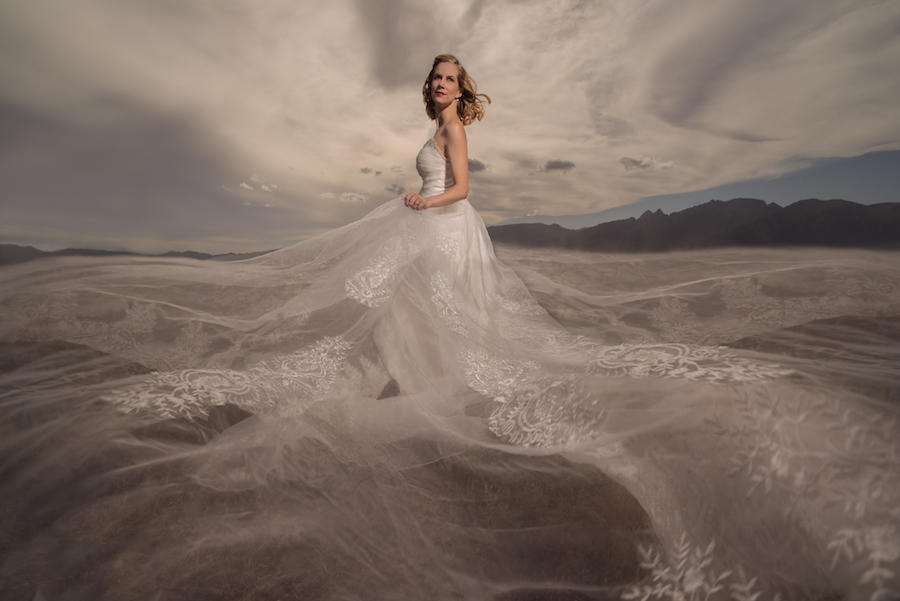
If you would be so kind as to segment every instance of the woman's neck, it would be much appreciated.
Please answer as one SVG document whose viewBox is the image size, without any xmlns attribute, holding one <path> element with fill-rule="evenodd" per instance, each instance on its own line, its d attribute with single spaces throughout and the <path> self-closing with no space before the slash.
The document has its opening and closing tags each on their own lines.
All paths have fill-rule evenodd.
<svg viewBox="0 0 900 601">
<path fill-rule="evenodd" d="M 442 128 L 446 125 L 454 121 L 460 121 L 458 114 L 457 115 L 455 104 L 451 102 L 448 106 L 443 109 L 437 116 L 436 120 L 438 129 Z"/>
</svg>

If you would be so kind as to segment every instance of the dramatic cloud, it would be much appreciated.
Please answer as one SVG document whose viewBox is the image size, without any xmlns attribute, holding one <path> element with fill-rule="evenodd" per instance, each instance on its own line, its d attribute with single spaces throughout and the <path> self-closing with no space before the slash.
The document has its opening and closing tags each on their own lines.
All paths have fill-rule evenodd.
<svg viewBox="0 0 900 601">
<path fill-rule="evenodd" d="M 641 157 L 637 158 L 627 157 L 623 157 L 618 161 L 625 167 L 626 171 L 634 170 L 655 169 L 666 169 L 670 168 L 675 164 L 671 161 L 660 161 L 652 157 Z"/>
<path fill-rule="evenodd" d="M 545 171 L 558 170 L 566 172 L 571 169 L 575 167 L 575 165 L 573 162 L 565 160 L 550 160 L 545 163 L 543 168 Z"/>
<path fill-rule="evenodd" d="M 507 0 L 434 3 L 421 0 L 336 0 L 329 2 L 231 0 L 227 3 L 84 0 L 70 6 L 35 0 L 0 4 L 0 182 L 0 240 L 56 247 L 73 243 L 161 250 L 186 246 L 214 252 L 252 250 L 286 244 L 355 219 L 395 193 L 419 188 L 414 155 L 435 129 L 424 112 L 420 89 L 435 54 L 454 52 L 492 100 L 484 120 L 467 128 L 470 153 L 470 198 L 488 222 L 524 215 L 585 213 L 628 204 L 648 196 L 679 193 L 797 170 L 823 157 L 845 157 L 900 147 L 900 119 L 897 115 L 900 3 L 871 0 L 792 0 L 763 4 L 732 0 L 647 1 Z"/>
<path fill-rule="evenodd" d="M 596 107 L 596 114 L 592 115 L 595 131 L 602 136 L 610 138 L 622 138 L 634 133 L 634 128 L 625 120 L 614 116 L 606 115 L 599 111 L 599 107 Z"/>
</svg>

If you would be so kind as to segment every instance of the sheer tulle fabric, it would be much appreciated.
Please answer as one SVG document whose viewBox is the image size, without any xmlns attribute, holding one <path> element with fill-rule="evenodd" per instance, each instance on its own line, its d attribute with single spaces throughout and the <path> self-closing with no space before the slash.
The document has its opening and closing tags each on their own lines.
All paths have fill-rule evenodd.
<svg viewBox="0 0 900 601">
<path fill-rule="evenodd" d="M 440 209 L 412 212 L 398 197 L 357 222 L 259 258 L 227 264 L 173 259 L 53 259 L 0 270 L 5 368 L 3 383 L 3 455 L 8 518 L 33 524 L 14 529 L 2 583 L 5 591 L 60 593 L 38 566 L 48 553 L 76 572 L 86 560 L 46 549 L 52 532 L 77 539 L 87 525 L 101 523 L 117 550 L 94 560 L 95 580 L 71 577 L 70 599 L 97 595 L 86 582 L 103 581 L 108 599 L 151 594 L 169 573 L 169 598 L 201 598 L 235 570 L 251 570 L 246 594 L 301 593 L 326 598 L 525 598 L 536 590 L 567 591 L 574 598 L 814 598 L 895 598 L 900 584 L 900 483 L 897 411 L 899 260 L 889 253 L 736 250 L 635 257 L 509 249 L 498 262 L 482 221 L 466 199 Z M 447 163 L 431 140 L 416 157 L 426 197 L 453 183 Z M 570 488 L 571 478 L 594 487 L 593 510 Z M 471 503 L 494 504 L 489 517 L 472 514 Z M 558 555 L 525 561 L 521 549 Z M 591 565 L 583 564 L 599 547 L 608 550 Z M 543 534 L 526 541 L 523 523 Z M 244 565 L 241 557 L 259 557 L 260 568 Z M 510 484 L 525 473 L 531 486 Z M 53 490 L 65 501 L 45 501 Z"/>
</svg>

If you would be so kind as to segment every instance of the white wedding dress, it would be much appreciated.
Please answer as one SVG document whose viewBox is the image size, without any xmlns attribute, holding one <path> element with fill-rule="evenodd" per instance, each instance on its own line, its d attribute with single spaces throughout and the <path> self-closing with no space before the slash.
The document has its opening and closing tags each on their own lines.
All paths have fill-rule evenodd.
<svg viewBox="0 0 900 601">
<path fill-rule="evenodd" d="M 609 345 L 562 326 L 537 302 L 513 268 L 498 261 L 483 222 L 467 199 L 436 209 L 413 211 L 396 197 L 352 224 L 254 259 L 230 263 L 148 258 L 62 258 L 2 268 L 2 331 L 8 344 L 3 384 L 3 460 L 12 482 L 1 492 L 28 499 L 7 513 L 41 524 L 39 506 L 51 485 L 80 509 L 67 513 L 59 504 L 57 523 L 10 537 L 22 546 L 1 576 L 4 591 L 25 574 L 32 579 L 54 531 L 68 537 L 99 514 L 119 529 L 108 540 L 153 538 L 128 525 L 135 508 L 162 491 L 201 489 L 219 496 L 197 508 L 186 494 L 168 507 L 180 529 L 167 533 L 171 541 L 125 545 L 116 561 L 98 560 L 97 574 L 117 594 L 149 595 L 160 572 L 176 574 L 176 582 L 213 582 L 196 557 L 237 570 L 227 549 L 301 546 L 309 552 L 281 571 L 282 578 L 322 584 L 309 598 L 398 598 L 542 598 L 535 590 L 566 590 L 571 598 L 704 599 L 804 598 L 893 599 L 900 587 L 900 440 L 896 405 L 820 386 L 811 359 L 682 342 L 620 339 Z M 497 553 L 499 525 L 435 523 L 450 504 L 471 504 L 467 493 L 446 491 L 440 477 L 426 486 L 410 475 L 413 468 L 442 465 L 448 482 L 456 477 L 446 462 L 484 452 L 464 465 L 483 473 L 485 491 L 521 477 L 521 465 L 544 461 L 535 471 L 555 478 L 589 469 L 628 491 L 630 505 L 598 496 L 605 530 L 615 531 L 638 506 L 646 518 L 611 555 L 631 568 L 596 565 L 597 577 L 565 572 L 578 555 L 542 558 L 559 568 L 556 577 L 492 576 L 479 572 L 477 557 Z M 436 195 L 453 183 L 448 163 L 430 139 L 416 157 L 424 196 Z M 90 472 L 105 492 L 87 492 L 65 478 L 87 457 L 118 457 Z M 249 491 L 292 500 L 250 508 L 233 499 Z M 110 473 L 129 482 L 114 503 Z M 538 515 L 568 500 L 547 498 Z M 227 414 L 226 425 L 212 429 L 213 417 Z M 498 565 L 519 560 L 513 548 Z M 338 578 L 335 565 L 353 565 Z M 524 495 L 541 497 L 540 485 Z"/>
</svg>

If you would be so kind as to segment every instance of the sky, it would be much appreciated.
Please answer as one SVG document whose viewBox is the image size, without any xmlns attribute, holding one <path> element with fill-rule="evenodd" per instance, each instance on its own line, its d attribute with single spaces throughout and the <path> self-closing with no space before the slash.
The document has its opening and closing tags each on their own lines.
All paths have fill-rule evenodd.
<svg viewBox="0 0 900 601">
<path fill-rule="evenodd" d="M 900 151 L 878 151 L 856 157 L 818 159 L 810 166 L 778 176 L 739 181 L 700 190 L 646 197 L 636 202 L 587 214 L 546 215 L 536 214 L 512 218 L 501 223 L 556 223 L 566 228 L 577 229 L 619 219 L 638 218 L 646 211 L 661 210 L 668 214 L 713 200 L 725 201 L 736 198 L 753 198 L 784 206 L 800 200 L 815 198 L 824 200 L 839 199 L 865 204 L 900 202 Z"/>
<path fill-rule="evenodd" d="M 717 0 L 458 0 L 438 3 L 415 0 L 80 0 L 0 0 L 0 242 L 36 245 L 47 250 L 72 246 L 155 252 L 190 249 L 209 252 L 250 251 L 277 248 L 352 221 L 402 192 L 419 190 L 414 156 L 434 130 L 424 111 L 420 90 L 435 54 L 454 53 L 492 101 L 484 120 L 467 127 L 471 170 L 469 199 L 489 225 L 528 215 L 584 215 L 651 201 L 667 207 L 717 191 L 735 193 L 765 181 L 772 201 L 814 196 L 873 202 L 898 187 L 900 146 L 900 4 L 894 0 Z M 847 191 L 850 173 L 870 157 L 880 157 L 872 185 Z"/>
</svg>

